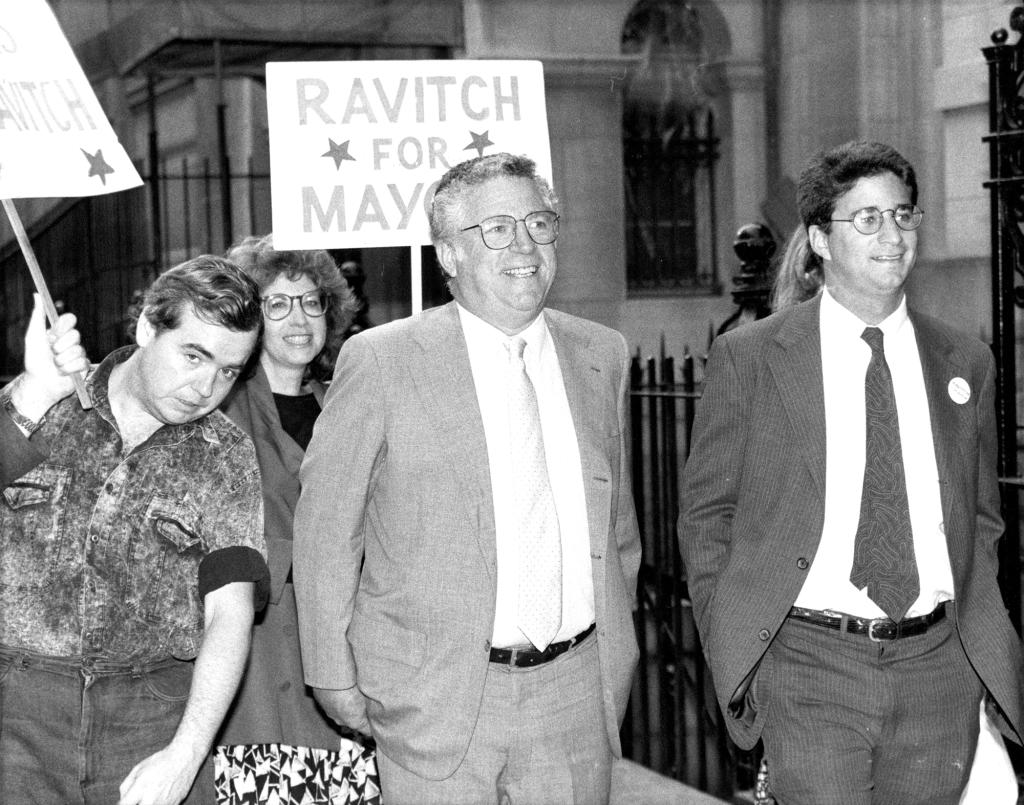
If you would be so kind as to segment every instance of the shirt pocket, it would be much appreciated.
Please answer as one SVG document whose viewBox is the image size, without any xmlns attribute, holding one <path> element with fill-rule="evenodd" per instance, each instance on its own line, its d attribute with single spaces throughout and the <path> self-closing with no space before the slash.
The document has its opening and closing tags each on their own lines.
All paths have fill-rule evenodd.
<svg viewBox="0 0 1024 805">
<path fill-rule="evenodd" d="M 179 554 L 184 554 L 194 550 L 205 552 L 206 546 L 199 529 L 200 511 L 188 495 L 182 500 L 156 495 L 151 501 L 146 514 L 146 520 L 152 524 L 155 533 L 164 544 L 165 548 L 170 547 Z"/>
<path fill-rule="evenodd" d="M 3 514 L 0 525 L 5 535 L 6 555 L 2 564 L 6 582 L 20 589 L 33 589 L 44 585 L 69 552 L 66 517 L 69 487 L 72 476 L 71 468 L 50 464 L 43 464 L 33 469 L 3 489 Z"/>
<path fill-rule="evenodd" d="M 198 599 L 198 568 L 208 549 L 201 530 L 202 512 L 187 493 L 183 499 L 158 494 L 152 497 L 144 515 L 144 527 L 132 554 L 131 577 L 129 585 L 129 606 L 134 609 L 148 622 L 176 624 L 188 632 L 201 625 L 201 612 Z"/>
</svg>

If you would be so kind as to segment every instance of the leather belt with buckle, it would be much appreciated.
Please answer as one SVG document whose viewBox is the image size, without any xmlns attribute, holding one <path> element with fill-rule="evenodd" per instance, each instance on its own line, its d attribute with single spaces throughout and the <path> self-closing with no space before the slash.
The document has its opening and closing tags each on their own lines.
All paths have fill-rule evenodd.
<svg viewBox="0 0 1024 805">
<path fill-rule="evenodd" d="M 930 613 L 896 622 L 888 618 L 868 619 L 837 613 L 794 607 L 790 611 L 788 617 L 828 628 L 866 636 L 873 641 L 894 640 L 924 634 L 931 626 L 945 619 L 947 606 L 945 601 Z"/>
<path fill-rule="evenodd" d="M 539 665 L 550 661 L 564 653 L 574 646 L 580 643 L 592 634 L 595 628 L 595 624 L 591 624 L 588 628 L 568 640 L 550 644 L 542 652 L 532 647 L 524 648 L 490 648 L 489 662 L 511 665 L 517 667 L 529 667 Z"/>
</svg>

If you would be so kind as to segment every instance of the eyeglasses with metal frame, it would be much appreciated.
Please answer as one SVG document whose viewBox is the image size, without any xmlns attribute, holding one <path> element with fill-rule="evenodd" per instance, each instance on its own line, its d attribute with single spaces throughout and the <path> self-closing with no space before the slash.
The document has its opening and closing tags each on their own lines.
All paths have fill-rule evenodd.
<svg viewBox="0 0 1024 805">
<path fill-rule="evenodd" d="M 518 222 L 523 221 L 527 233 L 533 242 L 539 245 L 548 245 L 557 239 L 559 231 L 559 214 L 549 210 L 542 210 L 529 213 L 520 220 L 511 215 L 499 215 L 488 217 L 478 224 L 459 230 L 464 232 L 478 227 L 483 241 L 489 249 L 498 250 L 506 248 L 514 242 Z"/>
<path fill-rule="evenodd" d="M 916 230 L 922 222 L 924 211 L 914 205 L 899 205 L 894 209 L 879 210 L 875 207 L 868 207 L 857 210 L 851 214 L 852 218 L 844 219 L 830 219 L 831 222 L 850 222 L 858 232 L 865 235 L 871 235 L 877 233 L 882 227 L 885 213 L 892 213 L 894 222 L 899 229 L 906 231 Z"/>
<path fill-rule="evenodd" d="M 324 315 L 329 305 L 330 296 L 320 289 L 315 289 L 299 295 L 289 295 L 281 293 L 276 293 L 261 297 L 262 309 L 267 319 L 274 321 L 285 319 L 291 312 L 295 301 L 299 300 L 302 311 L 309 317 L 318 318 Z"/>
</svg>

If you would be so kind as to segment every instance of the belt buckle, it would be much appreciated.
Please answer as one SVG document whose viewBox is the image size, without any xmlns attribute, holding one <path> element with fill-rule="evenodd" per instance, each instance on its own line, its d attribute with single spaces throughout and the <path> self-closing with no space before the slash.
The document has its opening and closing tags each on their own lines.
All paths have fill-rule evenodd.
<svg viewBox="0 0 1024 805">
<path fill-rule="evenodd" d="M 875 636 L 874 631 L 875 627 L 889 622 L 889 618 L 876 618 L 869 621 L 867 635 L 873 642 L 879 643 L 888 638 L 879 637 Z"/>
</svg>

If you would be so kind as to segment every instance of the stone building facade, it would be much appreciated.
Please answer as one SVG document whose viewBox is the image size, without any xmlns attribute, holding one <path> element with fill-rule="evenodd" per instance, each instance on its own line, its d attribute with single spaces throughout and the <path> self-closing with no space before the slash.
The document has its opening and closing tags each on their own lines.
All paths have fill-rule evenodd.
<svg viewBox="0 0 1024 805">
<path fill-rule="evenodd" d="M 645 355 L 656 351 L 663 335 L 670 353 L 705 350 L 710 333 L 736 310 L 729 292 L 738 264 L 732 241 L 739 226 L 756 221 L 769 225 L 781 245 L 796 221 L 793 182 L 804 158 L 817 149 L 857 137 L 889 141 L 918 167 L 925 217 L 923 246 L 910 290 L 916 304 L 986 338 L 990 331 L 987 165 L 987 71 L 981 52 L 994 29 L 1005 26 L 1014 3 L 1007 0 L 468 0 L 299 0 L 228 2 L 209 0 L 50 0 L 126 148 L 144 164 L 157 152 L 163 161 L 229 155 L 236 164 L 267 165 L 267 126 L 262 61 L 308 58 L 529 58 L 544 64 L 554 184 L 565 206 L 553 305 L 616 327 Z M 389 274 L 402 271 L 400 256 L 361 254 L 377 321 L 406 314 L 410 304 Z M 675 148 L 674 181 L 637 167 L 635 144 L 641 140 L 655 150 Z"/>
</svg>

